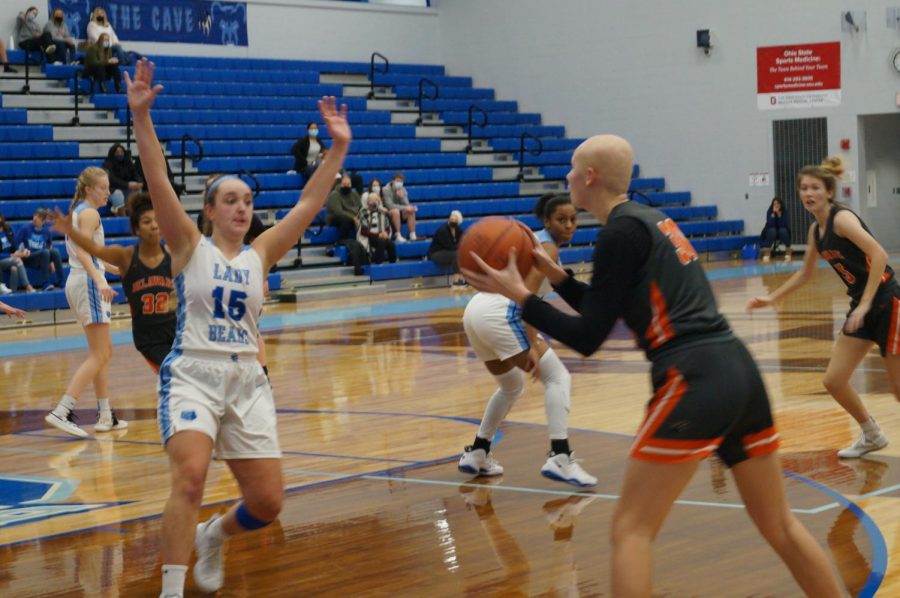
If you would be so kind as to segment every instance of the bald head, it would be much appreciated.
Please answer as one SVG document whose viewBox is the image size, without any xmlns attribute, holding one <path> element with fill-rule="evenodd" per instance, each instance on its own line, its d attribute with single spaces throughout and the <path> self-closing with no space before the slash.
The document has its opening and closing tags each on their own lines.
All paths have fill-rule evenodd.
<svg viewBox="0 0 900 598">
<path fill-rule="evenodd" d="M 607 193 L 613 195 L 621 195 L 627 192 L 631 181 L 634 160 L 631 145 L 623 138 L 613 135 L 598 135 L 589 138 L 578 147 L 573 156 L 573 163 L 584 170 L 593 169 L 596 174 L 599 185 Z"/>
</svg>

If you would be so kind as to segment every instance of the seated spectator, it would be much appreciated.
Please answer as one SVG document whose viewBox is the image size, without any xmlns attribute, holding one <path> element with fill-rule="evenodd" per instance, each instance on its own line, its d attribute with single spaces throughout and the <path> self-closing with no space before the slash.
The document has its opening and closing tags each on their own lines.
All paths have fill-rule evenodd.
<svg viewBox="0 0 900 598">
<path fill-rule="evenodd" d="M 8 73 L 14 73 L 19 72 L 12 67 L 8 64 L 8 58 L 5 47 L 3 43 L 2 39 L 0 39 L 0 63 L 3 67 L 3 72 Z"/>
<path fill-rule="evenodd" d="M 363 206 L 366 206 L 370 195 L 374 194 L 378 196 L 378 202 L 381 207 L 385 209 L 381 197 L 381 184 L 379 179 L 375 178 L 370 183 L 368 187 L 361 195 L 361 201 Z"/>
<path fill-rule="evenodd" d="M 51 57 L 52 62 L 60 64 L 69 64 L 75 61 L 76 47 L 76 41 L 69 33 L 64 14 L 60 8 L 56 8 L 53 12 L 51 19 L 45 24 L 44 33 L 49 33 L 56 48 L 56 50 Z"/>
<path fill-rule="evenodd" d="M 62 287 L 64 283 L 64 273 L 60 252 L 52 245 L 52 237 L 50 228 L 46 226 L 48 214 L 47 210 L 39 207 L 34 213 L 31 223 L 21 228 L 15 236 L 15 243 L 19 251 L 27 250 L 28 254 L 21 257 L 25 267 L 40 268 L 43 280 L 43 290 L 55 289 L 51 272 L 55 273 L 56 286 Z"/>
<path fill-rule="evenodd" d="M 406 241 L 401 232 L 401 221 L 406 222 L 409 232 L 409 240 L 414 241 L 418 239 L 415 231 L 416 223 L 416 208 L 410 204 L 407 191 L 404 186 L 404 174 L 396 173 L 388 186 L 382 189 L 382 196 L 385 207 L 389 210 L 394 232 L 394 237 L 397 242 L 402 243 Z"/>
<path fill-rule="evenodd" d="M 16 24 L 16 38 L 20 48 L 27 51 L 35 51 L 42 50 L 48 57 L 53 55 L 57 49 L 49 32 L 43 31 L 37 22 L 37 18 L 39 11 L 37 7 L 32 6 L 25 11 L 18 14 Z"/>
<path fill-rule="evenodd" d="M 121 94 L 121 74 L 119 68 L 120 61 L 112 52 L 108 35 L 103 32 L 97 42 L 90 45 L 87 49 L 85 55 L 85 65 L 84 72 L 86 76 L 99 83 L 100 93 L 106 93 L 106 80 L 113 78 L 116 92 Z"/>
<path fill-rule="evenodd" d="M 15 239 L 11 228 L 2 215 L 0 215 L 0 276 L 5 276 L 5 272 L 9 270 L 9 284 L 8 288 L 0 278 L 0 294 L 8 294 L 17 290 L 22 287 L 29 292 L 36 292 L 29 281 L 26 269 L 21 258 L 28 256 L 28 251 L 24 249 L 16 249 Z"/>
<path fill-rule="evenodd" d="M 175 181 L 175 176 L 168 159 L 166 161 L 167 174 L 169 181 L 179 198 L 185 193 L 185 185 Z M 139 156 L 132 158 L 137 172 L 139 181 L 146 181 L 143 172 L 143 168 Z"/>
<path fill-rule="evenodd" d="M 791 261 L 792 257 L 791 236 L 787 214 L 783 207 L 781 199 L 777 196 L 772 199 L 766 215 L 766 223 L 761 234 L 762 248 L 762 258 L 763 262 L 769 262 L 771 257 L 771 252 L 775 248 L 776 242 L 782 242 L 785 246 L 785 261 Z"/>
<path fill-rule="evenodd" d="M 290 173 L 298 172 L 307 179 L 311 177 L 315 170 L 321 162 L 325 148 L 317 139 L 319 130 L 316 122 L 310 122 L 307 127 L 307 134 L 295 142 L 291 148 L 291 152 L 294 157 L 294 167 Z"/>
<path fill-rule="evenodd" d="M 120 64 L 124 65 L 128 64 L 126 53 L 122 47 L 114 30 L 107 18 L 105 11 L 102 7 L 98 7 L 93 10 L 90 17 L 90 21 L 87 27 L 87 39 L 91 44 L 95 44 L 99 41 L 102 34 L 106 34 L 110 43 L 110 50 Z"/>
<path fill-rule="evenodd" d="M 109 200 L 111 213 L 118 216 L 125 215 L 125 199 L 133 192 L 142 190 L 144 185 L 130 154 L 122 144 L 115 143 L 110 148 L 106 159 L 103 164 L 103 169 L 108 173 L 110 192 Z"/>
<path fill-rule="evenodd" d="M 326 201 L 326 225 L 338 227 L 339 239 L 352 239 L 359 224 L 358 214 L 362 206 L 360 196 L 351 186 L 351 178 L 345 174 L 341 179 L 339 186 L 331 192 Z"/>
<path fill-rule="evenodd" d="M 387 209 L 382 206 L 379 194 L 375 192 L 368 192 L 366 202 L 359 212 L 358 218 L 359 226 L 357 233 L 357 240 L 369 254 L 371 263 L 379 264 L 384 261 L 386 252 L 389 261 L 392 263 L 397 261 L 397 256 L 395 243 L 391 238 L 389 217 Z"/>
<path fill-rule="evenodd" d="M 437 229 L 427 252 L 428 259 L 453 274 L 452 284 L 456 286 L 462 286 L 466 284 L 458 269 L 457 252 L 462 232 L 461 226 L 463 219 L 461 212 L 455 210 L 450 213 L 447 223 Z"/>
</svg>

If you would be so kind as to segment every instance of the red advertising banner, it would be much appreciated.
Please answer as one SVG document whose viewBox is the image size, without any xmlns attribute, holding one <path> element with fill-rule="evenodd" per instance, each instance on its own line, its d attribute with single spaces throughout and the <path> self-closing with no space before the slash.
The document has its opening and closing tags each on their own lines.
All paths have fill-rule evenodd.
<svg viewBox="0 0 900 598">
<path fill-rule="evenodd" d="M 758 108 L 763 109 L 803 108 L 841 105 L 840 41 L 820 43 L 765 47 L 757 48 L 757 66 Z"/>
</svg>

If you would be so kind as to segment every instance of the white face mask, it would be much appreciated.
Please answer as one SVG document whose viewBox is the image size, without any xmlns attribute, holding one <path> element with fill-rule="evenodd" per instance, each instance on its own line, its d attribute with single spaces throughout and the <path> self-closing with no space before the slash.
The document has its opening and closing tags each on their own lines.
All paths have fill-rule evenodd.
<svg viewBox="0 0 900 598">
<path fill-rule="evenodd" d="M 394 183 L 395 189 L 402 189 L 404 185 L 403 181 L 395 181 Z"/>
<path fill-rule="evenodd" d="M 376 194 L 380 193 L 381 189 L 381 187 L 377 185 L 376 185 L 372 187 L 371 192 Z"/>
</svg>

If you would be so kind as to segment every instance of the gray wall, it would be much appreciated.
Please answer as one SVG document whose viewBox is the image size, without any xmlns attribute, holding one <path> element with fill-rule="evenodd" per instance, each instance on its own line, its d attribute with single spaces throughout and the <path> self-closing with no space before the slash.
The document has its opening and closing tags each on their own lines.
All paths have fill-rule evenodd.
<svg viewBox="0 0 900 598">
<path fill-rule="evenodd" d="M 874 235 L 887 249 L 894 250 L 900 249 L 900 111 L 894 114 L 867 116 L 860 118 L 860 127 L 863 140 L 861 155 L 860 181 L 861 187 L 861 215 Z M 875 174 L 875 207 L 870 205 L 866 185 L 866 174 L 868 170 Z"/>
<path fill-rule="evenodd" d="M 435 0 L 441 29 L 442 57 L 450 72 L 473 75 L 477 85 L 496 87 L 499 98 L 518 99 L 522 110 L 542 113 L 547 124 L 564 124 L 570 136 L 587 136 L 604 131 L 619 134 L 632 141 L 645 176 L 665 175 L 671 190 L 692 190 L 698 203 L 720 205 L 720 217 L 746 219 L 748 232 L 760 230 L 773 188 L 748 187 L 749 172 L 773 172 L 771 121 L 775 119 L 827 116 L 830 153 L 839 153 L 839 139 L 853 139 L 851 151 L 843 153 L 851 170 L 859 170 L 857 115 L 896 112 L 895 93 L 900 90 L 900 76 L 891 71 L 888 60 L 891 48 L 900 46 L 900 33 L 886 28 L 885 8 L 897 0 L 872 0 L 856 4 L 835 0 L 757 0 L 750 2 L 711 0 L 652 1 L 536 0 Z M 832 41 L 842 41 L 842 106 L 828 109 L 761 111 L 756 107 L 756 47 Z M 840 32 L 840 12 L 861 4 L 868 10 L 868 33 L 851 34 Z M 713 49 L 708 57 L 695 47 L 696 29 L 711 29 Z M 852 204 L 858 206 L 859 188 L 854 184 Z"/>
</svg>

